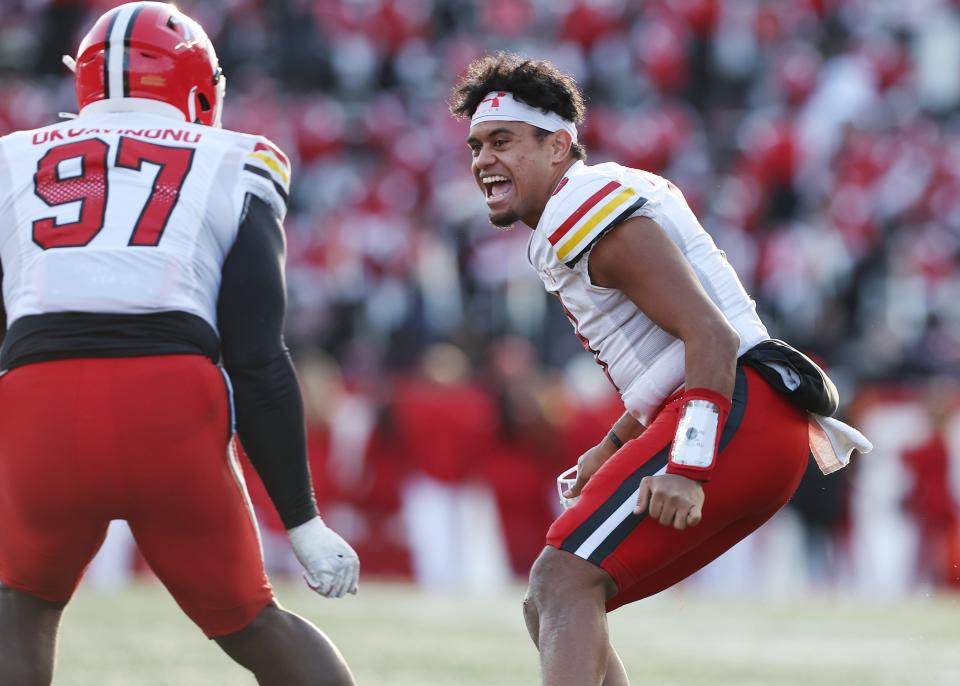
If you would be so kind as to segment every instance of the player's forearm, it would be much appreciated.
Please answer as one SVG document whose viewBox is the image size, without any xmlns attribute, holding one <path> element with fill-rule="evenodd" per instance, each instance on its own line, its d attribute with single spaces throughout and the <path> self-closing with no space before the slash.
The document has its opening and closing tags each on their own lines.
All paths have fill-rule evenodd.
<svg viewBox="0 0 960 686">
<path fill-rule="evenodd" d="M 739 346 L 739 335 L 724 321 L 704 330 L 684 341 L 685 349 L 685 385 L 686 389 L 704 388 L 714 391 L 728 399 L 732 397 L 735 381 L 737 354 Z"/>
<path fill-rule="evenodd" d="M 731 408 L 731 399 L 735 382 L 737 353 L 740 338 L 724 319 L 715 326 L 705 325 L 696 335 L 685 338 L 686 374 L 683 401 L 668 460 L 667 473 L 699 481 L 708 481 L 713 471 L 720 446 L 723 429 Z"/>
<path fill-rule="evenodd" d="M 601 443 L 615 450 L 625 443 L 638 437 L 642 434 L 646 427 L 633 417 L 629 412 L 625 412 L 614 424 Z M 616 445 L 618 441 L 621 445 Z"/>
<path fill-rule="evenodd" d="M 245 451 L 261 479 L 286 528 L 290 529 L 315 517 L 317 512 L 307 460 L 303 405 L 293 366 L 284 350 L 262 365 L 228 369 L 234 388 L 237 416 L 237 430 Z"/>
</svg>

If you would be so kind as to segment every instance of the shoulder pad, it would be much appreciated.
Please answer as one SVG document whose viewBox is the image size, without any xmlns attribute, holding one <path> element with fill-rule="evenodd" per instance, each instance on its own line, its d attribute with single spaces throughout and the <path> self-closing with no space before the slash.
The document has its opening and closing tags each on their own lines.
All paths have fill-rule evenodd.
<svg viewBox="0 0 960 686">
<path fill-rule="evenodd" d="M 289 159 L 279 148 L 263 136 L 257 136 L 253 148 L 248 151 L 244 158 L 243 168 L 244 176 L 251 191 L 272 205 L 282 219 L 285 213 L 289 195 L 291 171 Z"/>
<path fill-rule="evenodd" d="M 584 167 L 567 177 L 567 182 L 562 181 L 557 193 L 548 204 L 549 215 L 545 217 L 544 231 L 559 260 L 571 267 L 606 233 L 646 203 L 647 199 L 621 177 L 588 167 Z"/>
</svg>

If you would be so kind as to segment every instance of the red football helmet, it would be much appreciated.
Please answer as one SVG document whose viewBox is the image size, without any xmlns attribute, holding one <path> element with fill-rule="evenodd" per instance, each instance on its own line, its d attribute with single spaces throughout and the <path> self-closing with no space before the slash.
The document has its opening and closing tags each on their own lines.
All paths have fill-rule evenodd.
<svg viewBox="0 0 960 686">
<path fill-rule="evenodd" d="M 76 90 L 80 108 L 97 101 L 124 98 L 144 98 L 164 102 L 181 110 L 188 121 L 219 127 L 225 87 L 225 81 L 212 44 L 201 26 L 172 5 L 160 2 L 132 2 L 117 7 L 103 14 L 81 41 L 75 66 Z M 71 60 L 64 58 L 69 67 Z"/>
</svg>

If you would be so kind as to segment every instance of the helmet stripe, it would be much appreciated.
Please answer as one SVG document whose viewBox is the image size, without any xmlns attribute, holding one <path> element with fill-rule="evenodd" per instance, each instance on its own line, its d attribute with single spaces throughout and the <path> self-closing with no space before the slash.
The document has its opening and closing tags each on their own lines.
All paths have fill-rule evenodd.
<svg viewBox="0 0 960 686">
<path fill-rule="evenodd" d="M 145 7 L 141 4 L 135 8 L 129 20 L 124 34 L 123 51 L 123 97 L 129 97 L 130 93 L 129 75 L 130 47 L 131 37 L 135 23 L 140 12 Z"/>
<path fill-rule="evenodd" d="M 109 99 L 110 95 L 109 62 L 110 62 L 110 36 L 116 22 L 119 11 L 111 18 L 106 30 L 105 37 L 104 59 L 103 63 L 104 67 L 104 73 L 103 77 L 104 85 L 104 97 Z"/>
<path fill-rule="evenodd" d="M 124 47 L 124 41 L 129 23 L 132 16 L 140 7 L 120 6 L 120 8 L 109 27 L 107 38 L 106 66 L 108 79 L 106 92 L 108 97 L 118 98 L 126 95 L 124 88 L 124 74 L 126 61 L 126 51 Z"/>
</svg>

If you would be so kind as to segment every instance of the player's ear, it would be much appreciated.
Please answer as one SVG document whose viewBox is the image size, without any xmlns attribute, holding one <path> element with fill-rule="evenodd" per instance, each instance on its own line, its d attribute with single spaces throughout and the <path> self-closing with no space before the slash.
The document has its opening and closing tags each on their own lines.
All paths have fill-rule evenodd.
<svg viewBox="0 0 960 686">
<path fill-rule="evenodd" d="M 564 130 L 559 130 L 553 133 L 551 144 L 551 152 L 554 162 L 558 163 L 563 161 L 569 154 L 572 144 L 572 138 L 568 132 Z"/>
</svg>

